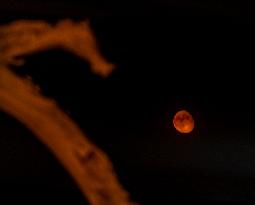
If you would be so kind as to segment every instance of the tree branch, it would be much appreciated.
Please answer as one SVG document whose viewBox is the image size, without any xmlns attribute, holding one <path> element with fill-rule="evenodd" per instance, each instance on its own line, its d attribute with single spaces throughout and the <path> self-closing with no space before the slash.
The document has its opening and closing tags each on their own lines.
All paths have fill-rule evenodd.
<svg viewBox="0 0 255 205">
<path fill-rule="evenodd" d="M 71 175 L 84 195 L 92 205 L 129 205 L 133 204 L 130 200 L 128 194 L 119 183 L 110 161 L 104 152 L 91 143 L 81 130 L 59 107 L 56 102 L 41 95 L 36 87 L 32 82 L 14 74 L 8 66 L 10 63 L 14 63 L 17 56 L 30 54 L 39 50 L 44 50 L 54 46 L 59 46 L 72 52 L 89 61 L 92 66 L 92 70 L 104 76 L 108 75 L 113 66 L 104 59 L 99 52 L 96 43 L 95 38 L 92 34 L 87 23 L 74 24 L 72 21 L 66 21 L 60 22 L 55 28 L 43 22 L 34 22 L 20 21 L 7 26 L 0 27 L 0 38 L 1 42 L 0 49 L 1 62 L 0 67 L 0 109 L 4 111 L 17 119 L 30 129 L 41 142 L 45 144 Z M 63 32 L 63 36 L 57 36 Z M 21 35 L 19 40 L 19 34 Z"/>
<path fill-rule="evenodd" d="M 110 74 L 114 67 L 114 65 L 106 61 L 99 51 L 96 39 L 89 25 L 88 21 L 78 22 L 74 22 L 70 20 L 62 20 L 54 26 L 42 21 L 32 21 L 20 20 L 4 26 L 0 26 L 0 63 L 5 64 L 9 64 L 19 65 L 23 62 L 21 57 L 37 52 L 55 48 L 61 48 L 73 53 L 83 59 L 88 61 L 90 64 L 93 72 L 102 76 L 102 77 L 106 77 Z"/>
</svg>

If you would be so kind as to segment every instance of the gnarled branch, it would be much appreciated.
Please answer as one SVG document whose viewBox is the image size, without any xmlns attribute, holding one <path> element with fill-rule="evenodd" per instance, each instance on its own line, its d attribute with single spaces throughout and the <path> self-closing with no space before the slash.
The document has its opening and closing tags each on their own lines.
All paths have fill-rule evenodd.
<svg viewBox="0 0 255 205">
<path fill-rule="evenodd" d="M 88 140 L 88 139 L 78 126 L 61 110 L 55 101 L 42 96 L 36 87 L 32 82 L 17 75 L 7 66 L 16 62 L 17 57 L 27 55 L 37 51 L 51 48 L 57 46 L 75 53 L 91 63 L 93 71 L 107 77 L 113 66 L 104 59 L 99 52 L 96 43 L 95 38 L 86 22 L 77 23 L 67 20 L 61 22 L 54 27 L 42 21 L 19 21 L 9 25 L 0 27 L 0 61 L 0 109 L 6 112 L 20 121 L 31 130 L 40 141 L 46 145 L 71 175 L 78 185 L 84 195 L 92 205 L 129 205 L 133 204 L 130 200 L 128 194 L 122 187 L 118 181 L 113 169 L 112 165 L 105 153 Z"/>
<path fill-rule="evenodd" d="M 71 52 L 89 62 L 93 72 L 106 78 L 111 72 L 114 67 L 111 63 L 107 62 L 99 51 L 96 39 L 87 21 L 78 22 L 74 22 L 70 20 L 62 20 L 54 26 L 42 21 L 36 21 L 20 20 L 4 26 L 0 26 L 0 64 L 9 64 L 20 65 L 23 61 L 22 57 L 29 55 L 35 52 L 42 51 L 54 48 L 60 48 Z"/>
</svg>

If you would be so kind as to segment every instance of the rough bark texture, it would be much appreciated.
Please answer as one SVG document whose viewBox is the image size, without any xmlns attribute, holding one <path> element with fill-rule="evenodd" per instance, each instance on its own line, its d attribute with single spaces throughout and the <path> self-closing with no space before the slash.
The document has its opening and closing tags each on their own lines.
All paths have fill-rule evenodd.
<svg viewBox="0 0 255 205">
<path fill-rule="evenodd" d="M 30 54 L 39 51 L 55 47 L 60 47 L 74 53 L 89 62 L 93 71 L 105 77 L 110 74 L 113 66 L 104 59 L 98 50 L 95 38 L 86 22 L 77 23 L 67 20 L 63 20 L 54 27 L 42 21 L 21 21 L 15 22 L 9 25 L 0 27 L 0 109 L 4 111 L 17 119 L 30 129 L 41 142 L 45 144 L 70 174 L 76 182 L 84 195 L 92 205 L 129 205 L 134 204 L 130 201 L 128 193 L 121 186 L 113 169 L 112 164 L 104 152 L 91 143 L 78 126 L 61 110 L 55 101 L 42 96 L 36 87 L 32 82 L 17 75 L 9 68 L 9 64 L 20 64 L 18 57 Z"/>
</svg>

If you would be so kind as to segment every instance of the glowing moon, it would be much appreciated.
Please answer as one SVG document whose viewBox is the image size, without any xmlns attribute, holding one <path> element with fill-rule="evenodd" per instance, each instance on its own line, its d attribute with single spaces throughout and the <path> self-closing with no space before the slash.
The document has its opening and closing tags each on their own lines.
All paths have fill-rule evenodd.
<svg viewBox="0 0 255 205">
<path fill-rule="evenodd" d="M 191 114 L 188 112 L 184 110 L 180 110 L 182 111 L 177 112 L 174 117 L 173 122 L 175 129 L 181 133 L 189 133 L 193 131 L 194 127 L 194 120 Z"/>
</svg>

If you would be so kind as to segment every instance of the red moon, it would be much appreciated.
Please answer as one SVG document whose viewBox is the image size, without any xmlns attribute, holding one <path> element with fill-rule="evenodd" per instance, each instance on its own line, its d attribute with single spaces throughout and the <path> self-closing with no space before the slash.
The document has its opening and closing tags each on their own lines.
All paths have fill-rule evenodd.
<svg viewBox="0 0 255 205">
<path fill-rule="evenodd" d="M 193 131 L 194 127 L 194 120 L 191 114 L 185 110 L 180 110 L 182 111 L 177 112 L 174 117 L 173 122 L 175 129 L 181 133 L 189 133 Z"/>
</svg>

